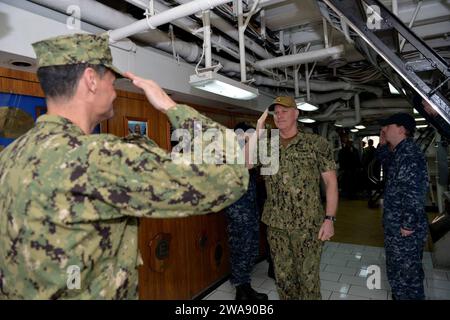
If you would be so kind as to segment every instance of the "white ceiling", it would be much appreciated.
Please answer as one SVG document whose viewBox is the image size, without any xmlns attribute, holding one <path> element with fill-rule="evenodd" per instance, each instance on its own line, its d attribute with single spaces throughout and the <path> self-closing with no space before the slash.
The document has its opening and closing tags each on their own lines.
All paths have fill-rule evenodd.
<svg viewBox="0 0 450 320">
<path fill-rule="evenodd" d="M 201 41 L 174 26 L 174 36 L 195 51 L 194 60 L 190 61 L 182 58 L 174 59 L 171 45 L 167 37 L 167 27 L 162 27 L 161 31 L 151 31 L 132 38 L 133 42 L 138 39 L 138 48 L 134 55 L 125 49 L 131 46 L 125 41 L 112 46 L 114 58 L 119 67 L 137 72 L 154 79 L 175 96 L 188 102 L 191 96 L 192 102 L 220 108 L 263 110 L 276 94 L 293 94 L 293 68 L 280 68 L 272 70 L 277 74 L 277 86 L 263 84 L 274 78 L 271 74 L 248 71 L 248 78 L 261 78 L 261 84 L 256 84 L 262 94 L 259 98 L 249 102 L 238 101 L 196 91 L 189 87 L 187 81 L 201 54 Z M 92 0 L 55 1 L 47 0 L 26 1 L 0 0 L 0 65 L 17 68 L 9 65 L 13 57 L 21 57 L 27 61 L 33 61 L 34 55 L 31 49 L 30 43 L 50 36 L 72 32 L 64 25 L 68 18 L 61 3 L 70 3 L 82 7 L 87 4 L 100 4 Z M 280 50 L 279 37 L 286 49 L 285 55 L 291 54 L 294 44 L 303 50 L 306 45 L 310 45 L 309 51 L 318 50 L 325 47 L 325 41 L 322 16 L 315 0 L 261 0 L 260 4 L 264 12 L 266 27 L 270 35 L 265 43 L 260 42 L 258 46 L 270 48 L 267 53 L 273 57 L 284 55 Z M 443 56 L 447 55 L 450 48 L 450 0 L 424 0 L 412 29 L 433 47 L 442 51 Z M 354 63 L 365 58 L 355 50 L 342 33 L 327 24 L 330 46 L 345 44 L 345 52 L 343 56 L 349 65 L 335 71 L 326 67 L 330 59 L 318 61 L 311 80 L 326 80 L 336 82 L 351 82 L 360 73 L 368 76 L 372 69 L 369 65 L 359 66 Z M 121 12 L 113 11 L 107 13 L 102 10 L 81 10 L 81 20 L 89 20 L 82 23 L 82 30 L 88 32 L 99 32 L 124 26 L 118 21 L 127 13 L 131 22 L 143 18 L 142 10 L 130 4 L 131 1 L 105 1 L 101 3 Z M 222 70 L 228 76 L 239 80 L 239 59 L 231 57 L 222 51 L 212 51 L 224 66 Z M 403 22 L 408 24 L 418 3 L 416 0 L 398 0 L 398 15 Z M 386 95 L 387 82 L 380 82 L 380 79 L 364 83 L 371 86 L 383 86 L 383 99 L 392 98 Z M 215 28 L 214 35 L 224 38 L 237 49 L 239 43 Z M 162 41 L 153 40 L 144 46 L 139 45 L 139 41 L 148 36 L 154 36 L 156 32 Z M 266 59 L 247 48 L 247 58 L 254 61 Z M 260 11 L 254 16 L 255 22 L 251 22 L 255 34 L 259 33 Z M 372 100 L 377 98 L 363 91 L 361 97 L 362 104 L 367 99 Z M 336 93 L 338 91 L 316 91 L 312 90 L 311 94 L 320 95 Z M 321 106 L 321 114 L 337 99 L 329 101 Z M 161 1 L 166 5 L 176 5 L 176 0 L 154 0 Z M 392 1 L 383 0 L 384 4 L 391 9 Z M 247 0 L 247 8 L 251 8 L 254 0 Z M 198 23 L 195 18 L 189 17 L 192 24 Z M 246 42 L 259 42 L 255 39 L 247 38 Z M 299 71 L 304 78 L 304 66 Z M 231 12 L 230 5 L 222 7 Z M 149 3 L 147 0 L 133 0 L 139 2 Z M 58 6 L 60 9 L 46 9 Z M 299 93 L 305 94 L 304 87 Z M 351 102 L 347 107 L 353 108 Z M 230 19 L 230 24 L 236 23 Z M 381 114 L 386 109 L 380 109 Z M 313 64 L 309 63 L 310 70 Z"/>
</svg>

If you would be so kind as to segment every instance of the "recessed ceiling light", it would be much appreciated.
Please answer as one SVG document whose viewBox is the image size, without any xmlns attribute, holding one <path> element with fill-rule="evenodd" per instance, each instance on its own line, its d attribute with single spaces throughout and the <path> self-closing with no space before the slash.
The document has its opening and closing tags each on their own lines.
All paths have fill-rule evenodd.
<svg viewBox="0 0 450 320">
<path fill-rule="evenodd" d="M 316 122 L 316 120 L 308 118 L 301 118 L 297 121 L 299 121 L 303 123 L 312 123 Z"/>
<path fill-rule="evenodd" d="M 297 107 L 299 110 L 308 111 L 314 111 L 318 110 L 318 107 L 314 105 L 307 102 L 299 101 L 297 102 L 296 103 Z"/>
<path fill-rule="evenodd" d="M 349 131 L 354 132 L 358 132 L 360 130 L 356 129 L 352 129 Z"/>
<path fill-rule="evenodd" d="M 355 128 L 361 130 L 367 128 L 363 125 L 359 125 L 355 126 Z"/>
</svg>

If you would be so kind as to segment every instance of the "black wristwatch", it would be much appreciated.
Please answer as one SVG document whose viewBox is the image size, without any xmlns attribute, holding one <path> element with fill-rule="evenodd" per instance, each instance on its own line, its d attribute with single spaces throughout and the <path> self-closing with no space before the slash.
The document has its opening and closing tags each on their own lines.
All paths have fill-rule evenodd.
<svg viewBox="0 0 450 320">
<path fill-rule="evenodd" d="M 324 220 L 332 220 L 330 221 L 334 222 L 336 221 L 336 217 L 335 216 L 325 215 Z"/>
</svg>

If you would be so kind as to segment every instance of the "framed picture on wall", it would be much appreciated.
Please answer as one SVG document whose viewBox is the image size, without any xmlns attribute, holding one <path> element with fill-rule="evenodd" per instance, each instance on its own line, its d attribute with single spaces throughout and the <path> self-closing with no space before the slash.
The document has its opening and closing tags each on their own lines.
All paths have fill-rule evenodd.
<svg viewBox="0 0 450 320">
<path fill-rule="evenodd" d="M 125 117 L 125 135 L 131 134 L 138 135 L 144 135 L 148 136 L 149 121 L 148 120 L 144 118 L 130 117 Z"/>
</svg>

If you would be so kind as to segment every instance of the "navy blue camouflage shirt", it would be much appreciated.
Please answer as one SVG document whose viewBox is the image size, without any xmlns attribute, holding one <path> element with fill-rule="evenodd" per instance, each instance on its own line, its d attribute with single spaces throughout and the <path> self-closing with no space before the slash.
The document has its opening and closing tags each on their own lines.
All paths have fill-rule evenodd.
<svg viewBox="0 0 450 320">
<path fill-rule="evenodd" d="M 384 202 L 383 225 L 386 232 L 395 234 L 400 233 L 400 228 L 414 231 L 418 234 L 427 234 L 428 223 L 425 211 L 425 203 L 428 184 L 428 177 L 425 157 L 420 149 L 411 138 L 406 138 L 398 144 L 394 150 L 390 151 L 386 144 L 377 149 L 377 158 L 382 162 L 385 173 L 386 181 L 384 195 Z"/>
</svg>

